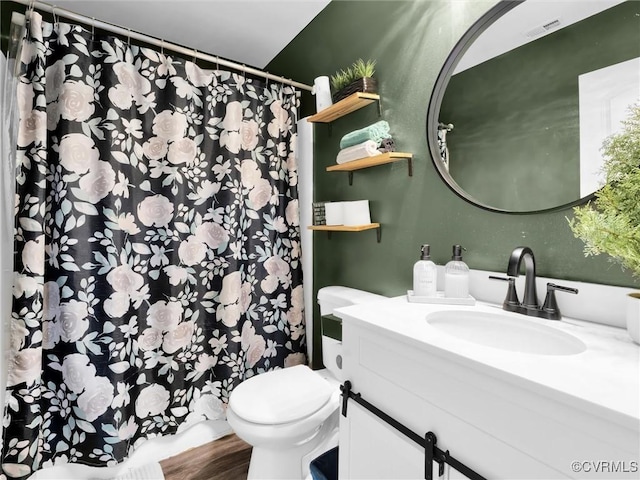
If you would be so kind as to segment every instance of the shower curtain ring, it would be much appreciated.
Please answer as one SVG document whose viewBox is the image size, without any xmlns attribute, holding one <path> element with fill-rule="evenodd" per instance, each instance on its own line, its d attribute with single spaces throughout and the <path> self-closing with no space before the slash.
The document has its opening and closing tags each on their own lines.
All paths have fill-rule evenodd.
<svg viewBox="0 0 640 480">
<path fill-rule="evenodd" d="M 194 65 L 197 65 L 197 57 L 198 53 L 197 49 L 194 49 L 194 53 L 193 57 L 192 62 Z"/>
<path fill-rule="evenodd" d="M 91 33 L 92 39 L 94 39 L 95 33 L 95 17 L 90 17 L 92 18 L 91 29 Z"/>
<path fill-rule="evenodd" d="M 161 54 L 164 55 L 164 39 L 161 39 Z"/>
<path fill-rule="evenodd" d="M 217 55 L 215 58 L 215 62 L 216 70 L 220 70 L 219 62 L 219 58 Z"/>
<path fill-rule="evenodd" d="M 127 44 L 130 48 L 131 34 L 131 29 L 129 28 L 127 28 L 128 33 L 127 36 Z"/>
<path fill-rule="evenodd" d="M 52 5 L 52 12 L 54 28 L 58 23 L 58 19 L 57 18 L 56 11 L 55 11 L 57 6 L 56 5 Z"/>
</svg>

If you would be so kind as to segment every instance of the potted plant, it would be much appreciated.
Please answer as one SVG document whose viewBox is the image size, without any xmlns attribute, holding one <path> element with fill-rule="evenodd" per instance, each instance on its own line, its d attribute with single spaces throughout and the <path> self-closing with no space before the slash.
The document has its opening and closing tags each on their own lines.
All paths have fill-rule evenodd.
<svg viewBox="0 0 640 480">
<path fill-rule="evenodd" d="M 574 235 L 585 242 L 585 256 L 607 253 L 625 269 L 630 270 L 635 277 L 640 277 L 640 103 L 630 107 L 630 117 L 623 122 L 623 131 L 606 139 L 603 145 L 605 184 L 595 195 L 595 200 L 586 205 L 574 208 L 574 217 L 569 223 Z M 631 293 L 629 297 L 627 307 L 627 330 L 636 343 L 640 343 L 640 293 Z"/>
<path fill-rule="evenodd" d="M 358 59 L 349 67 L 335 73 L 331 78 L 332 87 L 334 91 L 333 98 L 334 103 L 356 92 L 377 93 L 377 83 L 373 76 L 375 72 L 376 60 L 366 60 Z"/>
</svg>

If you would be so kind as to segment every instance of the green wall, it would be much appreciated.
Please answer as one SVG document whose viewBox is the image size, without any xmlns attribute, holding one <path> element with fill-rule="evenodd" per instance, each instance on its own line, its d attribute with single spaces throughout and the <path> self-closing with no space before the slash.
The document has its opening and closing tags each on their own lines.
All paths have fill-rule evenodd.
<svg viewBox="0 0 640 480">
<path fill-rule="evenodd" d="M 640 2 L 626 2 L 452 76 L 443 99 L 440 120 L 445 123 L 452 123 L 456 126 L 447 136 L 450 155 L 450 173 L 459 185 L 473 197 L 488 205 L 502 209 L 526 211 L 539 210 L 569 203 L 580 197 L 580 145 L 578 76 L 640 56 Z"/>
<path fill-rule="evenodd" d="M 405 162 L 355 172 L 354 185 L 349 187 L 346 174 L 325 172 L 325 167 L 334 163 L 341 135 L 377 120 L 376 108 L 370 106 L 334 122 L 331 133 L 326 125 L 315 125 L 315 200 L 370 200 L 372 220 L 382 222 L 382 242 L 377 244 L 374 231 L 355 233 L 334 233 L 331 239 L 319 232 L 314 234 L 314 289 L 329 285 L 344 285 L 390 296 L 403 294 L 411 286 L 413 263 L 417 260 L 421 243 L 431 243 L 434 262 L 442 264 L 449 261 L 452 243 L 460 243 L 467 249 L 464 258 L 471 268 L 505 271 L 510 253 L 515 246 L 528 245 L 535 252 L 539 274 L 543 276 L 624 286 L 635 286 L 634 279 L 603 256 L 584 258 L 582 242 L 572 236 L 565 217 L 571 217 L 571 210 L 541 214 L 521 215 L 494 213 L 477 208 L 458 197 L 440 179 L 430 158 L 425 132 L 427 106 L 436 78 L 450 51 L 460 37 L 496 1 L 482 0 L 350 1 L 333 0 L 266 68 L 270 71 L 311 85 L 316 76 L 330 74 L 350 64 L 359 57 L 378 59 L 377 76 L 382 98 L 383 116 L 390 124 L 399 150 L 415 153 L 414 176 L 409 179 Z M 313 98 L 305 94 L 303 113 L 312 113 L 316 110 Z M 319 341 L 318 322 L 314 322 L 314 344 Z"/>
</svg>

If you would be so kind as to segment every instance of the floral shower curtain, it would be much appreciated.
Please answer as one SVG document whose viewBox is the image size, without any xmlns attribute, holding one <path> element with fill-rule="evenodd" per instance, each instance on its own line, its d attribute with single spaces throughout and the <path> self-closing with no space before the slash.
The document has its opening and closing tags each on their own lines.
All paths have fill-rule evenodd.
<svg viewBox="0 0 640 480">
<path fill-rule="evenodd" d="M 14 303 L 1 471 L 10 478 L 29 476 L 35 469 L 61 461 L 103 466 L 123 460 L 136 445 L 150 437 L 172 433 L 201 420 L 222 418 L 231 389 L 244 379 L 268 370 L 304 362 L 304 329 L 295 150 L 297 103 L 296 91 L 278 84 L 270 85 L 227 72 L 201 70 L 197 65 L 105 36 L 93 35 L 78 26 L 46 23 L 33 12 L 22 54 L 23 72 L 18 89 L 19 116 Z"/>
</svg>

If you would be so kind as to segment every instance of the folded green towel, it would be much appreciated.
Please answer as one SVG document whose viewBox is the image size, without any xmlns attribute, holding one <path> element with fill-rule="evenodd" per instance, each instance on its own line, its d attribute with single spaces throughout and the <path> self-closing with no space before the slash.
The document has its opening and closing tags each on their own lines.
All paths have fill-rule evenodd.
<svg viewBox="0 0 640 480">
<path fill-rule="evenodd" d="M 342 149 L 362 143 L 369 140 L 373 140 L 379 145 L 382 140 L 390 137 L 390 129 L 389 125 L 386 121 L 382 120 L 366 127 L 349 133 L 342 137 L 340 144 L 340 149 Z"/>
</svg>

